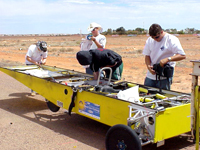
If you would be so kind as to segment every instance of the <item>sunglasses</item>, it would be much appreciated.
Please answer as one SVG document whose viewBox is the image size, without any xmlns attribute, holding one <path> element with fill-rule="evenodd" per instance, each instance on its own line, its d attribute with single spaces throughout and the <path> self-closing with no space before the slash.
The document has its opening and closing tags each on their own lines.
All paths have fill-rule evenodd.
<svg viewBox="0 0 200 150">
<path fill-rule="evenodd" d="M 158 36 L 154 36 L 154 38 L 152 35 L 153 40 L 154 39 L 157 39 L 161 36 L 159 34 Z"/>
<path fill-rule="evenodd" d="M 94 30 L 98 28 L 95 28 L 91 31 L 96 31 Z"/>
<path fill-rule="evenodd" d="M 153 38 L 158 39 L 160 36 L 160 35 Z"/>
</svg>

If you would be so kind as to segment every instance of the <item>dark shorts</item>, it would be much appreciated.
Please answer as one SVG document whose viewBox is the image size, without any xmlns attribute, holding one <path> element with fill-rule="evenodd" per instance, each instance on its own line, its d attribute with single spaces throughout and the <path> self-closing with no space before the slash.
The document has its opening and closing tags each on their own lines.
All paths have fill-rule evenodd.
<svg viewBox="0 0 200 150">
<path fill-rule="evenodd" d="M 169 86 L 173 83 L 172 82 L 173 77 L 169 78 L 169 83 L 167 79 L 159 80 L 161 81 L 157 80 L 153 80 L 146 77 L 144 83 L 145 86 L 155 87 L 156 88 L 160 88 L 161 85 L 161 89 L 170 90 L 171 86 Z"/>
</svg>

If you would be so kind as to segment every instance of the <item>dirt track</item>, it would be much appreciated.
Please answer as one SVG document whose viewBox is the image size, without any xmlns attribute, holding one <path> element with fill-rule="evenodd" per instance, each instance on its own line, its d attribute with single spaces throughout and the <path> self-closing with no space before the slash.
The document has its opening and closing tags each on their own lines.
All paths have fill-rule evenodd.
<svg viewBox="0 0 200 150">
<path fill-rule="evenodd" d="M 70 116 L 64 112 L 66 110 L 62 109 L 56 113 L 51 112 L 47 107 L 43 97 L 38 95 L 34 97 L 30 96 L 30 90 L 22 84 L 5 74 L 0 71 L 0 80 L 1 84 L 0 89 L 0 135 L 1 135 L 0 146 L 3 150 L 33 150 L 31 149 L 40 150 L 98 150 L 105 150 L 105 135 L 109 128 L 110 127 L 105 125 L 84 117 L 74 114 Z M 152 144 L 144 146 L 142 150 L 194 150 L 195 148 L 190 137 L 190 133 L 183 135 L 166 140 L 164 146 L 156 148 L 156 144 Z"/>
<path fill-rule="evenodd" d="M 97 149 L 101 150 L 105 150 L 104 142 L 106 133 L 109 127 L 81 116 L 74 114 L 71 117 L 65 113 L 63 109 L 56 113 L 52 113 L 47 107 L 43 97 L 38 95 L 34 97 L 30 97 L 30 90 L 22 84 L 1 72 L 0 73 L 0 132 L 1 134 L 0 147 L 5 150 L 28 149 L 34 149 L 41 150 L 45 149 L 74 150 L 74 149 L 81 150 L 93 150 Z M 123 45 L 110 44 L 118 39 L 108 39 L 108 47 L 117 49 L 124 57 L 124 62 L 125 66 L 124 71 L 124 76 L 127 80 L 139 83 L 143 83 L 143 79 L 146 69 L 143 61 L 143 57 L 140 52 L 145 41 L 146 37 L 133 40 L 131 39 L 120 40 L 120 41 L 127 40 L 134 43 L 138 42 L 135 46 L 128 43 Z M 176 75 L 174 80 L 173 89 L 183 92 L 190 92 L 191 80 L 189 74 L 192 70 L 190 60 L 199 57 L 199 46 L 193 43 L 190 48 L 184 43 L 188 59 L 178 64 L 176 71 Z M 190 138 L 190 133 L 166 140 L 164 146 L 157 148 L 155 144 L 144 146 L 142 150 L 194 150 L 195 147 Z M 77 62 L 74 57 L 74 53 L 78 50 L 78 46 L 73 47 L 74 52 L 62 53 L 56 56 L 55 52 L 51 52 L 48 58 L 47 65 L 57 66 L 65 68 L 72 69 L 79 71 L 84 71 Z M 18 47 L 5 46 L 0 49 L 0 59 L 1 61 L 0 66 L 20 64 L 24 62 L 24 58 L 26 50 L 19 51 Z M 186 37 L 182 42 L 194 41 L 194 39 L 199 42 L 199 39 L 195 37 Z M 12 41 L 17 39 L 2 39 L 1 42 L 6 41 Z M 131 52 L 135 50 L 136 52 Z"/>
</svg>

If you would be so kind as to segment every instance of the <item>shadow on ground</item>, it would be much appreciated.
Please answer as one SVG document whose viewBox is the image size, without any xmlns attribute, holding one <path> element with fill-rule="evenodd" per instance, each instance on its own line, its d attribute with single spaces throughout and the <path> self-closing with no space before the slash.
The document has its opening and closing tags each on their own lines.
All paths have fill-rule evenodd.
<svg viewBox="0 0 200 150">
<path fill-rule="evenodd" d="M 41 125 L 54 131 L 60 134 L 62 134 L 81 142 L 96 148 L 98 149 L 102 149 L 102 145 L 105 145 L 105 137 L 106 133 L 110 127 L 85 117 L 79 115 L 73 114 L 70 116 L 62 110 L 56 113 L 51 112 L 47 107 L 46 102 L 41 100 L 38 100 L 37 97 L 32 97 L 28 95 L 31 93 L 13 93 L 8 96 L 15 97 L 8 99 L 0 100 L 0 108 L 27 119 Z M 157 148 L 155 144 L 151 144 L 143 146 L 143 150 L 179 150 L 186 147 L 194 146 L 190 137 L 190 133 L 171 138 L 165 141 L 165 145 Z M 29 117 L 27 114 L 30 113 L 35 117 Z"/>
</svg>

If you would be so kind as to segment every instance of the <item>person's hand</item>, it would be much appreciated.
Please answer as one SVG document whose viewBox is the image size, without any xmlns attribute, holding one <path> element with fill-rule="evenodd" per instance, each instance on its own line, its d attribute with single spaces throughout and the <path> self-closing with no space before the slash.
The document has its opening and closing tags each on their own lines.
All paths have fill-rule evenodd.
<svg viewBox="0 0 200 150">
<path fill-rule="evenodd" d="M 91 38 L 92 41 L 95 41 L 96 39 L 93 35 Z"/>
<path fill-rule="evenodd" d="M 160 61 L 160 66 L 163 67 L 164 67 L 164 65 L 168 63 L 168 58 L 165 58 Z"/>
<path fill-rule="evenodd" d="M 41 66 L 40 62 L 35 62 L 36 65 L 40 67 L 41 67 Z"/>
<path fill-rule="evenodd" d="M 156 75 L 155 70 L 153 70 L 153 66 L 149 65 L 147 67 L 151 74 L 155 75 L 155 73 Z"/>
</svg>

